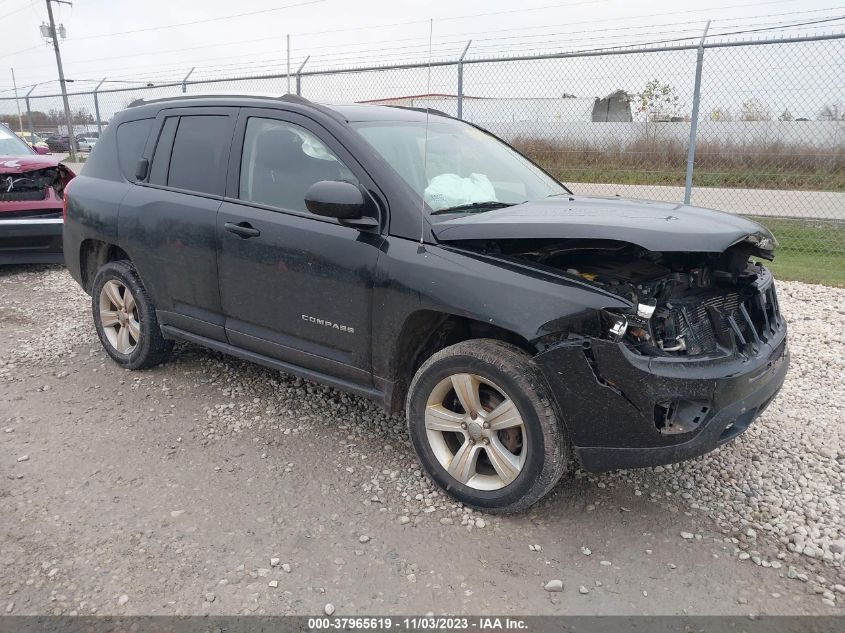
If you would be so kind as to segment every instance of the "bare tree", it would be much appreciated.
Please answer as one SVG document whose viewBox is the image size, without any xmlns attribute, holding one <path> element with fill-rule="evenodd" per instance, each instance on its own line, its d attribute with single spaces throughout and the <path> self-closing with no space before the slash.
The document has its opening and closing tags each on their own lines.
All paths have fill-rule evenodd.
<svg viewBox="0 0 845 633">
<path fill-rule="evenodd" d="M 65 122 L 65 117 L 63 111 L 57 108 L 51 108 L 47 113 L 48 119 L 51 124 L 55 126 Z"/>
<path fill-rule="evenodd" d="M 76 124 L 93 124 L 95 120 L 91 113 L 85 108 L 79 108 L 71 113 L 72 122 Z"/>
<path fill-rule="evenodd" d="M 740 120 L 745 121 L 767 121 L 771 120 L 771 114 L 769 109 L 757 98 L 751 98 L 743 103 L 741 109 Z"/>
<path fill-rule="evenodd" d="M 841 102 L 835 102 L 830 104 L 826 104 L 819 112 L 818 116 L 818 120 L 823 121 L 834 121 L 845 120 L 845 108 Z"/>
</svg>

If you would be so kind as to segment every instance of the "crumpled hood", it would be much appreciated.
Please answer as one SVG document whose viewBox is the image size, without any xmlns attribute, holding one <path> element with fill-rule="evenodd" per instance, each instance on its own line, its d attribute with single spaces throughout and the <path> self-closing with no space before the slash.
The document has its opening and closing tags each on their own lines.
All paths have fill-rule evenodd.
<svg viewBox="0 0 845 633">
<path fill-rule="evenodd" d="M 51 167 L 55 167 L 60 165 L 72 173 L 71 170 L 61 163 L 58 156 L 48 155 L 34 155 L 14 156 L 0 156 L 0 174 L 18 174 Z"/>
<path fill-rule="evenodd" d="M 593 239 L 625 241 L 655 252 L 722 252 L 732 245 L 749 237 L 760 250 L 772 251 L 776 242 L 768 229 L 742 217 L 718 211 L 680 204 L 619 198 L 605 198 L 562 195 L 491 211 L 474 213 L 432 224 L 432 230 L 439 241 L 506 239 Z"/>
</svg>

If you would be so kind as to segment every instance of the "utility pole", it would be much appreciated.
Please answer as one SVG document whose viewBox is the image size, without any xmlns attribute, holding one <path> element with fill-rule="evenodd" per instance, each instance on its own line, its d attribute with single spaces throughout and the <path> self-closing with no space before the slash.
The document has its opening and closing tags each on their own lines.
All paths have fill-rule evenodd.
<svg viewBox="0 0 845 633">
<path fill-rule="evenodd" d="M 76 162 L 75 138 L 73 132 L 73 127 L 64 74 L 61 57 L 59 44 L 59 40 L 56 28 L 52 8 L 52 2 L 72 6 L 72 2 L 65 0 L 46 0 L 49 22 L 49 31 L 52 41 L 57 63 L 60 84 L 66 121 L 68 128 L 69 146 L 69 150 L 71 162 Z"/>
<path fill-rule="evenodd" d="M 23 133 L 22 118 L 16 83 L 15 75 L 13 67 L 11 68 L 11 72 L 13 83 L 14 92 L 19 124 L 19 131 L 21 134 Z"/>
</svg>

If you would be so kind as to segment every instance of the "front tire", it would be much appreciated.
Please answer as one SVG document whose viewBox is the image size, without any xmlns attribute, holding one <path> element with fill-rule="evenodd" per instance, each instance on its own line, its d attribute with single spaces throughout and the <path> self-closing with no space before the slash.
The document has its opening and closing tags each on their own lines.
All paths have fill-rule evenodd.
<svg viewBox="0 0 845 633">
<path fill-rule="evenodd" d="M 527 354 L 513 345 L 490 339 L 478 339 L 459 343 L 437 352 L 420 367 L 411 384 L 407 400 L 407 419 L 412 443 L 425 472 L 443 490 L 466 505 L 492 513 L 511 513 L 525 510 L 545 495 L 568 468 L 568 443 L 543 376 Z"/>
<path fill-rule="evenodd" d="M 133 265 L 128 261 L 107 262 L 98 272 L 93 283 L 92 296 L 92 309 L 95 326 L 104 349 L 115 362 L 127 369 L 141 369 L 155 366 L 166 360 L 173 347 L 173 341 L 165 340 L 161 333 L 153 305 Z"/>
</svg>

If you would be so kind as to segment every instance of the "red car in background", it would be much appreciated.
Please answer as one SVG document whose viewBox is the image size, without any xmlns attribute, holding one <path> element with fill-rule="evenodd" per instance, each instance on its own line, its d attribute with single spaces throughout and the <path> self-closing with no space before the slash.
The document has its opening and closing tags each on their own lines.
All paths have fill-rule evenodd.
<svg viewBox="0 0 845 633">
<path fill-rule="evenodd" d="M 55 156 L 38 154 L 26 143 L 5 126 L 0 123 L 0 264 L 43 263 L 63 263 L 62 240 L 62 211 L 64 189 L 76 175 Z"/>
</svg>

